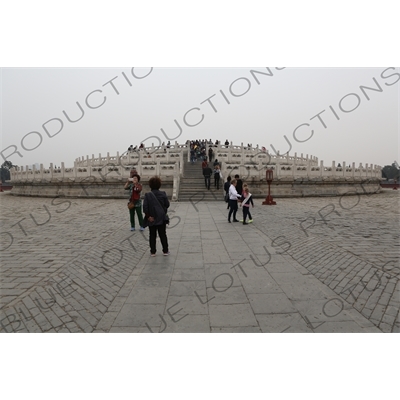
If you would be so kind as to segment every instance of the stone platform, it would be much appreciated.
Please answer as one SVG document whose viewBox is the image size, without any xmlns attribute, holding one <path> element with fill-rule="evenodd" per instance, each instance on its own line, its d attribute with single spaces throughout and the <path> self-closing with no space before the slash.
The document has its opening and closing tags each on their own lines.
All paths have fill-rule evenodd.
<svg viewBox="0 0 400 400">
<path fill-rule="evenodd" d="M 128 213 L 124 199 L 77 199 L 16 197 L 0 192 L 1 211 L 0 260 L 0 332 L 311 332 L 399 332 L 400 285 L 399 210 L 399 191 L 383 190 L 380 194 L 348 197 L 279 199 L 276 206 L 262 206 L 261 201 L 256 199 L 252 224 L 227 223 L 226 203 L 195 201 L 172 203 L 169 211 L 171 223 L 167 231 L 171 253 L 167 258 L 161 254 L 159 241 L 157 257 L 149 257 L 148 231 L 130 232 Z"/>
</svg>

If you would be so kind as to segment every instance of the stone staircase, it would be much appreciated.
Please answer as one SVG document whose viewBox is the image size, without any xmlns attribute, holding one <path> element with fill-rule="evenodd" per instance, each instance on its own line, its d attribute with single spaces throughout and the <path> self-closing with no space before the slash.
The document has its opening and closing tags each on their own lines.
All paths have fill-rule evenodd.
<svg viewBox="0 0 400 400">
<path fill-rule="evenodd" d="M 224 201 L 224 192 L 223 188 L 224 182 L 220 179 L 220 187 L 218 191 L 214 186 L 214 176 L 211 177 L 210 191 L 206 189 L 204 179 L 202 172 L 201 161 L 198 161 L 193 164 L 187 161 L 187 154 L 184 158 L 184 163 L 183 176 L 180 181 L 180 187 L 178 201 L 191 201 L 195 203 L 203 200 L 206 201 Z"/>
</svg>

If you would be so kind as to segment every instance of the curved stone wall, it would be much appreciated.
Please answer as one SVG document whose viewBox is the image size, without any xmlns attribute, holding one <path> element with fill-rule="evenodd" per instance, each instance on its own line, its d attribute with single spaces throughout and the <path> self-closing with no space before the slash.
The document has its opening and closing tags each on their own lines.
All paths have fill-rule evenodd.
<svg viewBox="0 0 400 400">
<path fill-rule="evenodd" d="M 132 167 L 137 169 L 145 189 L 148 179 L 156 174 L 163 180 L 163 187 L 172 201 L 178 201 L 180 182 L 184 172 L 184 163 L 190 160 L 188 144 L 176 144 L 169 146 L 153 146 L 120 155 L 101 157 L 87 156 L 76 159 L 73 167 L 67 168 L 62 162 L 60 168 L 55 168 L 52 163 L 46 170 L 41 163 L 39 170 L 26 168 L 11 169 L 11 180 L 9 181 L 13 188 L 11 193 L 15 195 L 53 197 L 59 196 L 72 197 L 127 198 L 123 188 Z M 269 154 L 268 150 L 237 145 L 212 145 L 215 156 L 220 162 L 223 177 L 238 175 L 251 186 L 251 191 L 255 197 L 264 197 L 267 192 L 265 173 L 268 168 L 274 170 L 274 180 L 272 184 L 272 196 L 277 197 L 336 196 L 355 194 L 376 193 L 380 192 L 381 167 L 376 165 L 349 164 L 344 161 L 340 164 L 333 162 L 327 166 L 315 156 Z"/>
</svg>

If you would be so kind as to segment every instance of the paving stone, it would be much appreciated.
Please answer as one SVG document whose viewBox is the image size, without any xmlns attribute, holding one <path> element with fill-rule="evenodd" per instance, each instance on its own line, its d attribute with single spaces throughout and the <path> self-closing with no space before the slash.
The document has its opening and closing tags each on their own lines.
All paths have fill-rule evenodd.
<svg viewBox="0 0 400 400">
<path fill-rule="evenodd" d="M 183 314 L 189 314 L 208 315 L 208 308 L 207 303 L 197 297 L 198 296 L 192 295 L 194 296 L 168 296 L 165 308 L 167 315 L 171 314 L 175 319 L 174 314 L 181 316 Z"/>
<path fill-rule="evenodd" d="M 170 287 L 169 291 L 169 295 L 174 296 L 192 296 L 196 294 L 196 293 L 200 296 L 206 296 L 206 286 L 204 281 L 172 281 Z"/>
<path fill-rule="evenodd" d="M 274 314 L 289 313 L 296 312 L 296 309 L 286 295 L 278 293 L 272 294 L 268 294 L 261 293 L 257 294 L 248 294 L 249 301 L 252 308 L 255 314 L 260 314 L 258 313 L 267 314 Z"/>
<path fill-rule="evenodd" d="M 235 327 L 244 326 L 258 326 L 258 324 L 252 309 L 249 304 L 215 305 L 209 304 L 209 308 L 210 324 L 213 327 L 227 327 L 231 326 Z"/>
<path fill-rule="evenodd" d="M 52 327 L 52 326 L 47 319 L 42 313 L 41 313 L 36 316 L 35 317 L 35 321 L 42 331 L 47 331 L 51 329 Z"/>
<path fill-rule="evenodd" d="M 268 278 L 261 279 L 245 278 L 241 278 L 242 285 L 247 295 L 252 294 L 260 293 L 271 294 L 276 294 L 283 293 L 282 288 L 274 281 Z"/>
<path fill-rule="evenodd" d="M 169 273 L 142 273 L 138 279 L 135 285 L 135 287 L 141 286 L 148 287 L 169 287 L 171 282 L 172 275 Z"/>
<path fill-rule="evenodd" d="M 175 269 L 172 278 L 173 281 L 192 281 L 197 280 L 204 281 L 205 279 L 205 273 L 203 268 L 199 268 L 195 269 Z"/>
<path fill-rule="evenodd" d="M 294 300 L 317 299 L 321 299 L 328 298 L 327 291 L 321 290 L 322 288 L 309 284 L 307 285 L 285 284 L 280 286 L 280 288 L 290 300 Z"/>
<path fill-rule="evenodd" d="M 219 288 L 207 288 L 207 299 L 209 304 L 217 305 L 218 304 L 248 304 L 249 302 L 248 298 L 242 286 L 238 287 L 232 287 L 226 290 Z"/>
<path fill-rule="evenodd" d="M 314 332 L 319 333 L 361 333 L 366 332 L 370 329 L 361 328 L 358 324 L 353 321 L 345 321 L 341 322 L 326 322 L 320 325 L 314 329 Z"/>
<path fill-rule="evenodd" d="M 249 326 L 247 327 L 212 327 L 211 330 L 212 333 L 262 333 L 261 328 L 253 326 Z"/>
<path fill-rule="evenodd" d="M 302 333 L 313 332 L 306 322 L 299 313 L 282 313 L 278 314 L 256 314 L 256 318 L 259 324 L 260 328 L 263 333 Z"/>
<path fill-rule="evenodd" d="M 276 273 L 272 272 L 271 275 L 275 282 L 281 285 L 285 284 L 290 285 L 307 285 L 308 282 L 311 282 L 311 276 L 310 278 L 301 274 L 297 272 L 282 273 Z"/>
<path fill-rule="evenodd" d="M 128 297 L 126 297 L 123 303 L 116 305 L 119 309 L 125 304 L 165 304 L 168 295 L 169 289 L 168 287 L 150 287 L 134 286 Z M 112 303 L 110 308 L 114 308 Z"/>
<path fill-rule="evenodd" d="M 167 316 L 164 316 L 167 322 L 167 325 L 165 329 L 162 326 L 160 332 L 163 333 L 210 333 L 210 323 L 208 315 L 186 315 L 181 317 L 183 318 L 174 323 L 171 319 L 167 319 Z"/>
<path fill-rule="evenodd" d="M 144 327 L 114 327 L 108 332 L 111 333 L 144 333 L 148 334 L 153 333 L 158 333 L 160 329 L 159 325 L 156 327 L 148 327 L 150 328 Z"/>
<path fill-rule="evenodd" d="M 296 266 L 291 264 L 287 262 L 283 262 L 279 263 L 275 262 L 270 262 L 265 265 L 266 270 L 270 273 L 294 273 L 299 272 L 298 268 L 296 268 Z"/>
<path fill-rule="evenodd" d="M 164 314 L 165 304 L 125 304 L 122 308 L 114 322 L 112 327 L 125 326 L 142 327 L 146 327 L 146 323 L 150 326 L 155 326 L 160 325 L 162 321 L 160 317 Z"/>
</svg>

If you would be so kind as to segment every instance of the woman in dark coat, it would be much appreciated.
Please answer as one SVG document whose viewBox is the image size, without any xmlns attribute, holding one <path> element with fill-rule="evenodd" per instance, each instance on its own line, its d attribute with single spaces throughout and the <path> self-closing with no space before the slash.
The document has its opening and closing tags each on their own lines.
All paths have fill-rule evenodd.
<svg viewBox="0 0 400 400">
<path fill-rule="evenodd" d="M 163 254 L 167 256 L 170 254 L 168 246 L 168 242 L 166 234 L 166 222 L 165 217 L 170 204 L 170 203 L 165 192 L 159 190 L 161 186 L 161 181 L 159 177 L 155 176 L 149 180 L 149 184 L 151 192 L 145 194 L 143 204 L 143 210 L 145 214 L 145 223 L 149 228 L 149 239 L 151 256 L 156 256 L 156 243 L 157 231 L 161 242 Z"/>
</svg>

